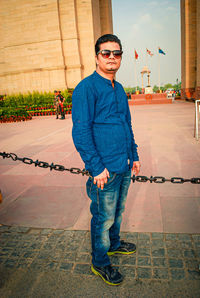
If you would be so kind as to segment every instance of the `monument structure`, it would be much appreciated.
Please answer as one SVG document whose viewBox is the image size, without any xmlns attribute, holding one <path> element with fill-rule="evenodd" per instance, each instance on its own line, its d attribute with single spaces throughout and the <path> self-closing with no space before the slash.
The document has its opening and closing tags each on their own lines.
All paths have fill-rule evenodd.
<svg viewBox="0 0 200 298">
<path fill-rule="evenodd" d="M 182 81 L 181 92 L 182 98 L 189 99 L 200 99 L 200 0 L 181 0 L 181 83 Z"/>
<path fill-rule="evenodd" d="M 95 69 L 94 48 L 94 42 L 101 35 L 107 33 L 113 33 L 112 14 L 111 0 L 8 0 L 0 1 L 0 16 L 1 20 L 0 41 L 0 94 L 6 94 L 31 91 L 35 90 L 42 91 L 47 91 L 57 89 L 73 88 L 80 80 L 88 75 Z M 181 11 L 181 66 L 182 98 L 188 99 L 193 98 L 200 99 L 200 0 L 181 0 L 180 13 Z"/>
<path fill-rule="evenodd" d="M 11 0 L 6 1 L 0 1 L 0 8 L 1 28 L 0 35 L 1 39 L 0 50 L 0 94 L 6 94 L 22 92 L 23 93 L 34 90 L 41 91 L 52 91 L 56 89 L 62 90 L 68 88 L 73 88 L 82 79 L 93 72 L 95 68 L 95 60 L 94 43 L 99 36 L 106 33 L 113 33 L 112 14 L 111 0 Z"/>
<path fill-rule="evenodd" d="M 147 66 L 144 66 L 141 72 L 142 86 L 142 92 L 146 94 L 152 94 L 153 92 L 153 90 L 151 86 L 150 85 L 150 75 L 151 71 L 149 70 Z M 143 78 L 144 74 L 147 74 L 148 83 L 146 87 L 144 89 L 144 82 Z"/>
</svg>

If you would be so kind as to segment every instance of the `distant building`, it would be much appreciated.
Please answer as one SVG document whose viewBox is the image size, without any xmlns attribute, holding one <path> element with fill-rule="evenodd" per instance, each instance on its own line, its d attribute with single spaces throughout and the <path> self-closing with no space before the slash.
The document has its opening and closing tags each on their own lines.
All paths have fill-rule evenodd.
<svg viewBox="0 0 200 298">
<path fill-rule="evenodd" d="M 60 90 L 75 87 L 80 80 L 92 73 L 95 68 L 95 59 L 94 44 L 96 40 L 100 35 L 113 32 L 111 0 L 11 0 L 0 2 L 0 7 L 1 29 L 0 35 L 1 39 L 0 50 L 0 94 L 6 94 L 31 91 L 35 90 L 42 91 L 48 91 L 56 89 Z"/>
<path fill-rule="evenodd" d="M 189 99 L 200 99 L 200 0 L 181 0 L 181 80 L 182 84 L 181 91 L 182 98 Z"/>
</svg>

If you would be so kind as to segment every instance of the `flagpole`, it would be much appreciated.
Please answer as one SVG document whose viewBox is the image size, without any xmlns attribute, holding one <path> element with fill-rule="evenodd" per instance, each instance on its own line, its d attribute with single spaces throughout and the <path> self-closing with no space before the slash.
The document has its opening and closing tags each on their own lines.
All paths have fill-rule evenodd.
<svg viewBox="0 0 200 298">
<path fill-rule="evenodd" d="M 137 92 L 137 78 L 136 65 L 136 58 L 133 60 L 135 60 L 134 63 L 134 68 L 135 76 L 136 90 Z"/>
<path fill-rule="evenodd" d="M 148 58 L 147 49 L 146 47 L 146 58 L 145 61 L 146 59 L 145 64 L 148 68 L 147 62 Z"/>
</svg>

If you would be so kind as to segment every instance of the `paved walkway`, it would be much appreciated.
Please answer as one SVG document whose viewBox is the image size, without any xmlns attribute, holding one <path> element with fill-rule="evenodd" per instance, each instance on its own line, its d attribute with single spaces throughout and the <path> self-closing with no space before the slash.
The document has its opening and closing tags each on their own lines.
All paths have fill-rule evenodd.
<svg viewBox="0 0 200 298">
<path fill-rule="evenodd" d="M 77 230 L 90 230 L 90 214 L 89 209 L 90 201 L 87 197 L 85 190 L 85 183 L 87 178 L 80 175 L 73 175 L 67 172 L 48 171 L 49 169 L 36 168 L 32 165 L 27 165 L 7 159 L 0 159 L 0 186 L 3 196 L 3 203 L 0 208 L 0 223 L 7 225 L 13 225 L 42 228 L 53 228 Z M 179 102 L 171 104 L 139 106 L 131 107 L 135 137 L 139 147 L 139 153 L 142 165 L 141 175 L 151 176 L 180 177 L 188 178 L 200 177 L 200 140 L 196 141 L 193 136 L 194 122 L 194 104 L 189 102 Z M 132 232 L 200 233 L 200 186 L 189 183 L 179 184 L 166 183 L 162 184 L 137 183 L 130 186 L 123 222 L 122 230 Z M 82 169 L 84 165 L 74 147 L 71 136 L 72 123 L 70 114 L 66 120 L 56 120 L 54 116 L 36 117 L 32 120 L 21 123 L 9 123 L 0 125 L 1 145 L 1 151 L 14 152 L 20 157 L 27 157 L 37 160 L 52 162 L 63 165 L 68 168 L 77 167 Z"/>
<path fill-rule="evenodd" d="M 137 244 L 137 252 L 129 256 L 112 256 L 111 261 L 120 271 L 125 277 L 123 284 L 119 287 L 112 287 L 107 285 L 99 278 L 93 275 L 90 269 L 90 236 L 88 231 L 77 231 L 27 228 L 21 227 L 12 227 L 2 226 L 0 229 L 1 244 L 0 255 L 0 295 L 2 298 L 25 297 L 199 297 L 200 293 L 200 274 L 198 269 L 198 265 L 200 260 L 200 235 L 185 234 L 141 233 L 122 233 L 122 238 Z"/>
<path fill-rule="evenodd" d="M 123 238 L 133 240 L 137 245 L 137 253 L 129 257 L 113 257 L 112 261 L 127 278 L 121 287 L 111 288 L 90 273 L 90 240 L 89 236 L 90 222 L 89 201 L 85 192 L 86 177 L 34 167 L 7 159 L 0 159 L 0 186 L 4 201 L 0 206 L 0 270 L 0 297 L 148 297 L 200 297 L 200 284 L 198 266 L 200 262 L 200 186 L 189 183 L 179 184 L 166 183 L 162 184 L 136 183 L 131 185 L 124 215 L 122 229 Z M 170 105 L 135 106 L 131 108 L 135 138 L 139 146 L 139 153 L 142 164 L 141 175 L 191 178 L 200 176 L 200 143 L 194 139 L 194 103 L 178 101 Z M 4 124 L 0 125 L 1 151 L 16 153 L 20 157 L 27 157 L 70 167 L 84 168 L 83 164 L 73 145 L 71 137 L 71 115 L 64 122 L 51 117 L 35 117 L 32 121 Z"/>
</svg>

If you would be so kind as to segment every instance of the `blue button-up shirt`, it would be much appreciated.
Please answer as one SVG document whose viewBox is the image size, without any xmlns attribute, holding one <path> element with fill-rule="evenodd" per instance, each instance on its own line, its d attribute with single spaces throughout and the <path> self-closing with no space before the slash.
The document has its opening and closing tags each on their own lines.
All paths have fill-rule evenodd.
<svg viewBox="0 0 200 298">
<path fill-rule="evenodd" d="M 94 73 L 83 80 L 78 84 L 73 93 L 72 100 L 72 116 L 73 124 L 72 135 L 75 146 L 85 164 L 85 168 L 90 172 L 92 176 L 97 176 L 106 168 L 111 172 L 122 173 L 133 167 L 133 161 L 138 161 L 139 159 L 132 129 L 130 113 L 126 94 L 121 84 L 115 81 L 114 82 L 114 89 L 111 82 L 111 81 L 102 77 L 95 71 Z"/>
</svg>

